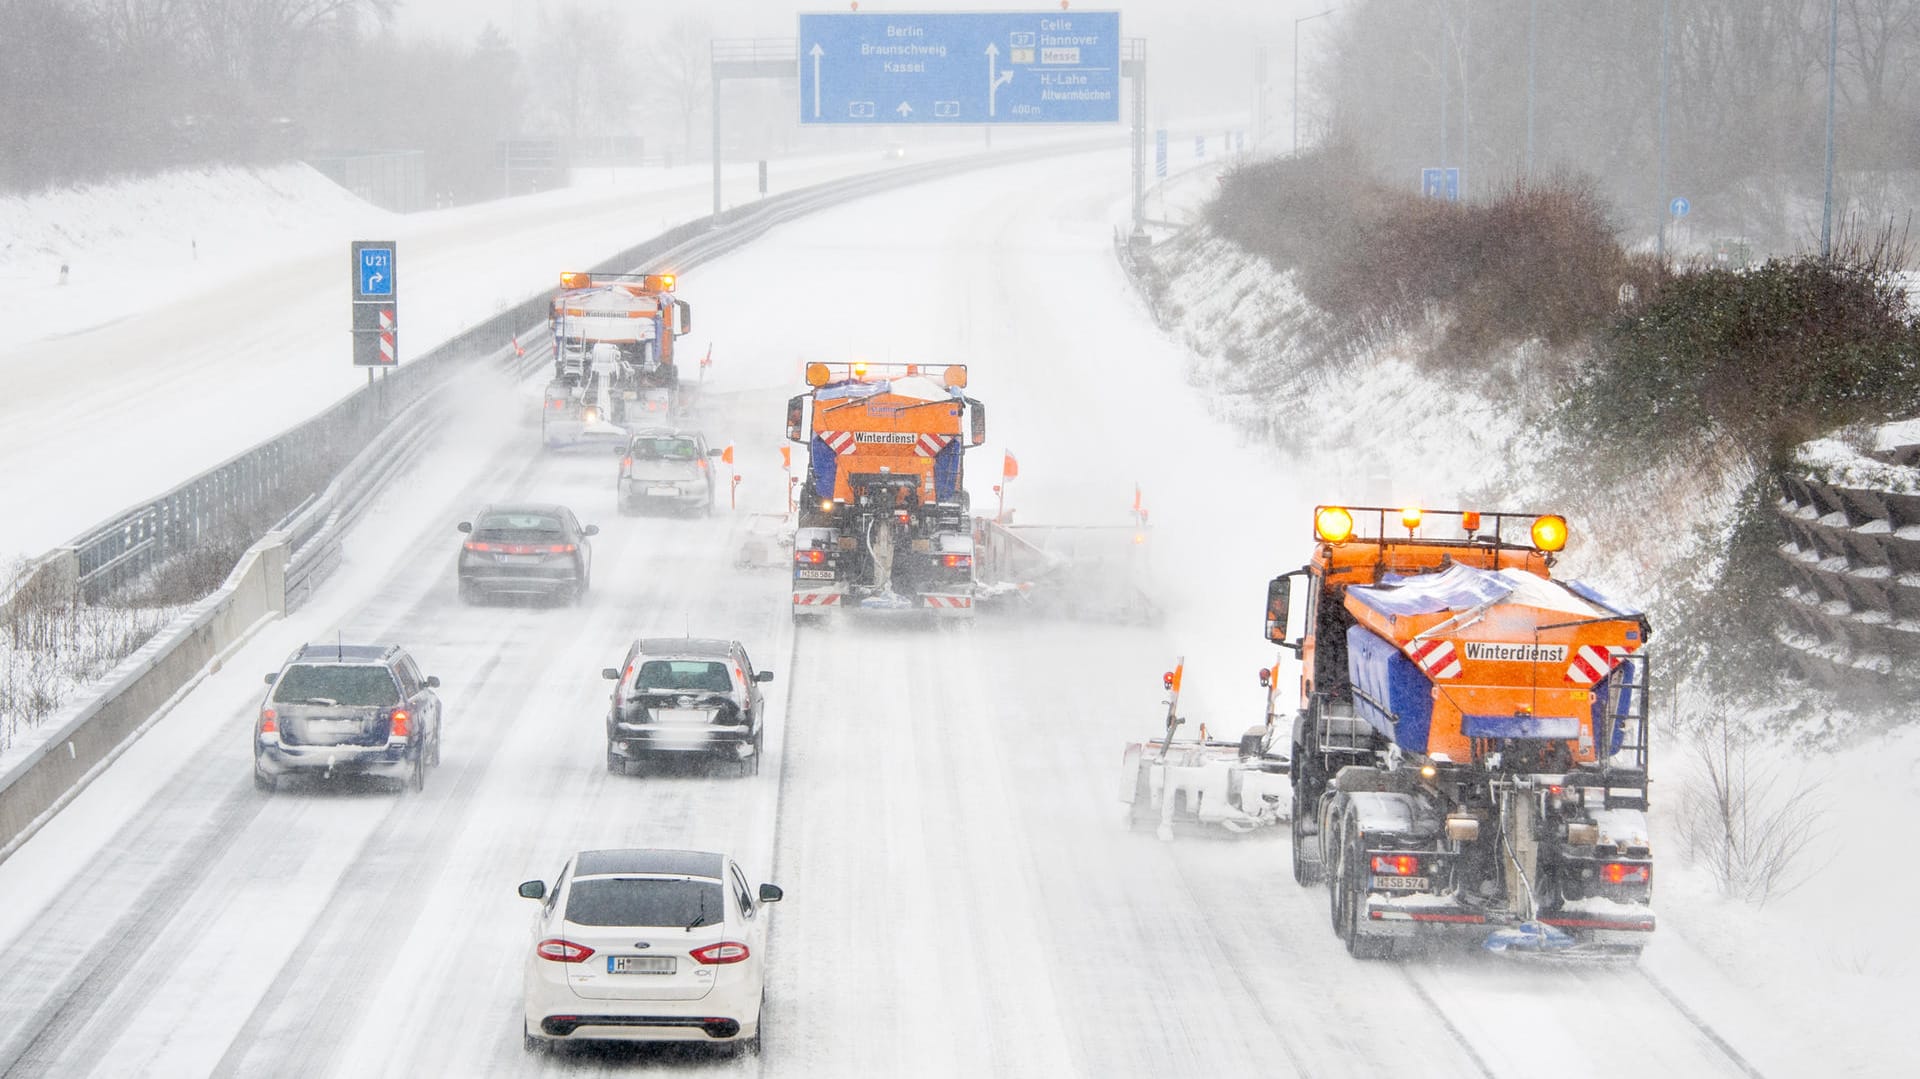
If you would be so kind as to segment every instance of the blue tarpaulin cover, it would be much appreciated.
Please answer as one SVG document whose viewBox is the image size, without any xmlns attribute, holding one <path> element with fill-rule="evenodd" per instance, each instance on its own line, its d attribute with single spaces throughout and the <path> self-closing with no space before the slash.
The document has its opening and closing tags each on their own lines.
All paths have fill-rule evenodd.
<svg viewBox="0 0 1920 1079">
<path fill-rule="evenodd" d="M 1351 587 L 1347 594 L 1365 606 L 1388 616 L 1406 616 L 1465 610 L 1490 603 L 1511 602 L 1566 612 L 1576 617 L 1604 617 L 1624 612 L 1578 594 L 1526 571 L 1514 569 L 1495 571 L 1455 564 L 1440 572 L 1404 576 L 1388 574 L 1379 585 Z"/>
</svg>

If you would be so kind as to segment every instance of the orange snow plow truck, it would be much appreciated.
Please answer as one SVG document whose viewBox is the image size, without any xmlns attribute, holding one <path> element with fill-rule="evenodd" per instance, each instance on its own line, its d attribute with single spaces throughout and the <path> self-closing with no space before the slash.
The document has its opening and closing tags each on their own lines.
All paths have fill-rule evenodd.
<svg viewBox="0 0 1920 1079">
<path fill-rule="evenodd" d="M 1550 571 L 1569 534 L 1562 516 L 1323 506 L 1316 508 L 1313 559 L 1269 583 L 1265 635 L 1301 658 L 1300 704 L 1291 737 L 1293 872 L 1299 884 L 1327 883 L 1334 929 L 1355 957 L 1374 957 L 1441 936 L 1467 936 L 1493 952 L 1634 957 L 1654 930 L 1647 810 L 1648 622 L 1644 615 L 1579 582 L 1554 578 Z"/>
<path fill-rule="evenodd" d="M 816 620 L 844 607 L 891 611 L 919 610 L 946 617 L 971 617 L 975 598 L 974 536 L 963 472 L 965 450 L 984 442 L 986 418 L 983 404 L 964 395 L 968 371 L 964 365 L 809 363 L 804 372 L 810 391 L 788 401 L 787 437 L 807 448 L 805 479 L 800 492 L 794 542 L 793 613 L 796 620 Z"/>
</svg>

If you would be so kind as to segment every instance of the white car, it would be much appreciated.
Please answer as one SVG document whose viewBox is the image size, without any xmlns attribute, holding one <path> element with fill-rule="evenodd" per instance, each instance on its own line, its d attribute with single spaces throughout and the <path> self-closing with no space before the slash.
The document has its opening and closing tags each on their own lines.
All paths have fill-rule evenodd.
<svg viewBox="0 0 1920 1079">
<path fill-rule="evenodd" d="M 524 1042 L 530 1052 L 564 1041 L 689 1041 L 759 1046 L 769 905 L 782 899 L 781 888 L 764 882 L 754 889 L 735 860 L 721 853 L 671 850 L 619 849 L 582 851 L 570 859 L 551 888 L 539 879 L 520 884 L 519 895 L 542 902 L 525 963 Z"/>
</svg>

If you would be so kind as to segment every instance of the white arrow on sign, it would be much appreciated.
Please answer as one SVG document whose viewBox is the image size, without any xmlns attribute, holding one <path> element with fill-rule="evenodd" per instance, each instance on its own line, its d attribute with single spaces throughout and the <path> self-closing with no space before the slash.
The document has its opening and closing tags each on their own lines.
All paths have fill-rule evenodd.
<svg viewBox="0 0 1920 1079">
<path fill-rule="evenodd" d="M 367 292 L 377 292 L 381 291 L 381 284 L 384 280 L 384 274 L 379 272 L 374 272 L 368 276 L 368 281 Z"/>
<path fill-rule="evenodd" d="M 904 101 L 897 106 L 896 111 L 904 118 L 910 116 L 913 110 L 909 104 Z"/>
<path fill-rule="evenodd" d="M 820 76 L 821 58 L 824 51 L 819 44 L 815 43 L 809 53 L 813 60 L 813 115 L 817 120 L 821 115 L 820 92 Z"/>
<path fill-rule="evenodd" d="M 997 61 L 998 49 L 996 43 L 989 43 L 985 51 L 989 61 L 989 116 L 994 117 L 997 113 L 997 89 L 1010 83 L 1014 75 L 1014 71 L 997 72 Z"/>
</svg>

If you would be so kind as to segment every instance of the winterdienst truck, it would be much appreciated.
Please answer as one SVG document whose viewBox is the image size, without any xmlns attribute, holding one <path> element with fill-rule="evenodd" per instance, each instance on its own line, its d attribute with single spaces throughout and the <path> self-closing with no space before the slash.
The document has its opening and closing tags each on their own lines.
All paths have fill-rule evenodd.
<svg viewBox="0 0 1920 1079">
<path fill-rule="evenodd" d="M 1383 956 L 1403 945 L 1463 935 L 1497 951 L 1637 955 L 1653 931 L 1651 852 L 1647 824 L 1648 622 L 1644 614 L 1550 570 L 1569 535 L 1561 516 L 1321 505 L 1315 512 L 1313 556 L 1305 566 L 1269 582 L 1266 638 L 1296 652 L 1303 668 L 1291 742 L 1293 871 L 1300 884 L 1327 882 L 1333 928 L 1355 957 Z"/>
</svg>

